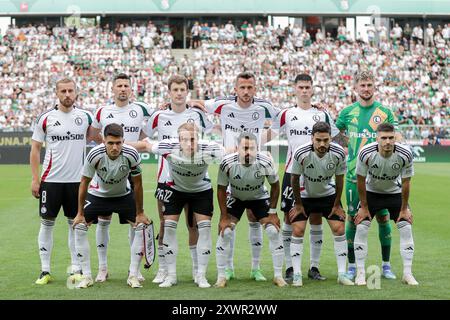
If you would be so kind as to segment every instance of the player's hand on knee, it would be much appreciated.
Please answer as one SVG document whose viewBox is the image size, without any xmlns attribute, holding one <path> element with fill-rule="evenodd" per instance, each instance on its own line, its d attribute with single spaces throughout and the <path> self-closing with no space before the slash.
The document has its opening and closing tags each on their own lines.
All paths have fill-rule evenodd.
<svg viewBox="0 0 450 320">
<path fill-rule="evenodd" d="M 224 232 L 226 228 L 228 228 L 232 229 L 232 227 L 231 220 L 228 218 L 223 218 L 221 219 L 220 219 L 218 227 L 219 235 L 223 237 L 224 236 Z"/>
<path fill-rule="evenodd" d="M 39 194 L 40 186 L 40 182 L 38 181 L 32 181 L 31 186 L 31 191 L 33 196 L 38 199 L 39 197 L 40 199 L 40 192 Z"/>
<path fill-rule="evenodd" d="M 76 228 L 74 227 L 78 224 L 82 224 L 89 225 L 86 222 L 84 215 L 77 214 L 77 216 L 73 219 L 72 228 Z"/>
<path fill-rule="evenodd" d="M 268 218 L 267 223 L 274 225 L 278 232 L 280 229 L 280 221 L 277 215 L 275 214 L 269 214 Z"/>
<path fill-rule="evenodd" d="M 339 216 L 340 220 L 345 221 L 346 215 L 346 214 L 343 208 L 339 205 L 340 206 L 334 206 L 331 211 L 331 212 L 328 217 L 329 218 L 331 218 L 331 216 L 335 215 Z"/>
<path fill-rule="evenodd" d="M 136 226 L 140 224 L 141 223 L 146 224 L 144 225 L 149 225 L 151 222 L 149 218 L 143 213 L 141 214 L 136 215 L 136 218 L 134 226 Z"/>
<path fill-rule="evenodd" d="M 357 225 L 361 223 L 361 222 L 367 218 L 368 218 L 370 222 L 371 218 L 371 217 L 368 210 L 363 208 L 360 208 L 355 216 L 354 221 L 355 224 Z"/>
<path fill-rule="evenodd" d="M 307 216 L 303 206 L 301 205 L 295 205 L 289 212 L 289 218 L 291 223 L 295 218 L 301 214 L 307 218 Z"/>
<path fill-rule="evenodd" d="M 396 222 L 397 223 L 403 219 L 404 220 L 405 220 L 411 224 L 413 224 L 413 216 L 411 211 L 408 207 L 407 209 L 403 210 L 400 211 L 399 216 Z"/>
</svg>

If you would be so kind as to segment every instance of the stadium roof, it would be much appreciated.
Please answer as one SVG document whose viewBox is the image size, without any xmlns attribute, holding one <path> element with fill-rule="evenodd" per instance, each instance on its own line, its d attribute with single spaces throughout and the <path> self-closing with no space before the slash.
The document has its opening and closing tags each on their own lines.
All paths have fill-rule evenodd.
<svg viewBox="0 0 450 320">
<path fill-rule="evenodd" d="M 92 0 L 0 0 L 0 15 L 6 16 L 29 15 L 68 15 L 80 13 L 82 15 L 123 14 L 177 15 L 234 15 L 238 14 L 259 15 L 287 15 L 291 16 L 302 15 L 368 15 L 380 13 L 382 15 L 399 15 L 418 16 L 429 15 L 450 16 L 450 0 L 444 0 L 304 0 L 213 0 Z"/>
</svg>

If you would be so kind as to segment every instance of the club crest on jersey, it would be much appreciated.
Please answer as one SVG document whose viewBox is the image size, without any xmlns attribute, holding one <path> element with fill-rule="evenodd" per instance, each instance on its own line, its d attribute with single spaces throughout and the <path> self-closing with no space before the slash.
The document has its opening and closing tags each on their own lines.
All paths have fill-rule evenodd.
<svg viewBox="0 0 450 320">
<path fill-rule="evenodd" d="M 258 112 L 256 112 L 252 114 L 252 119 L 254 120 L 258 120 L 260 116 Z"/>
<path fill-rule="evenodd" d="M 318 115 L 313 115 L 312 119 L 316 122 L 320 121 L 320 116 Z"/>
<path fill-rule="evenodd" d="M 400 164 L 399 163 L 395 163 L 392 165 L 392 169 L 397 170 L 401 169 L 400 168 Z"/>
<path fill-rule="evenodd" d="M 81 126 L 83 123 L 83 121 L 81 117 L 77 117 L 76 119 L 75 117 L 75 124 L 79 126 Z"/>
<path fill-rule="evenodd" d="M 327 166 L 328 171 L 329 170 L 333 170 L 335 168 L 335 164 L 333 163 L 328 163 Z"/>
<path fill-rule="evenodd" d="M 122 172 L 124 172 L 128 170 L 128 166 L 123 164 L 123 165 L 120 166 L 119 170 Z"/>
<path fill-rule="evenodd" d="M 129 113 L 129 116 L 132 118 L 136 118 L 138 115 L 136 111 L 135 110 L 131 110 Z"/>
<path fill-rule="evenodd" d="M 187 120 L 187 123 L 194 123 L 194 119 L 190 118 Z"/>
<path fill-rule="evenodd" d="M 260 171 L 256 171 L 254 175 L 254 176 L 256 179 L 260 179 L 262 176 L 261 172 Z"/>
<path fill-rule="evenodd" d="M 381 122 L 381 117 L 377 115 L 373 117 L 373 122 L 377 124 Z"/>
</svg>

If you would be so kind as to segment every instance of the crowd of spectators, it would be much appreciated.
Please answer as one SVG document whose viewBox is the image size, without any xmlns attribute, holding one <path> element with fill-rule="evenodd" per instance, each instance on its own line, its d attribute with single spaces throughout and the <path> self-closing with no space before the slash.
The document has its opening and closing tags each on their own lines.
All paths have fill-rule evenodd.
<svg viewBox="0 0 450 320">
<path fill-rule="evenodd" d="M 158 29 L 150 21 L 147 25 L 120 24 L 114 29 L 109 27 L 51 28 L 42 25 L 19 28 L 11 27 L 0 41 L 0 130 L 16 130 L 29 129 L 38 114 L 55 104 L 54 82 L 62 76 L 72 77 L 79 85 L 78 105 L 91 111 L 111 101 L 111 78 L 118 72 L 128 73 L 134 77 L 133 86 L 136 99 L 144 101 L 155 107 L 167 99 L 166 81 L 172 74 L 181 73 L 189 78 L 193 96 L 206 99 L 232 93 L 236 74 L 245 70 L 254 72 L 258 79 L 258 96 L 270 100 L 277 106 L 285 108 L 295 103 L 292 81 L 298 73 L 309 72 L 314 80 L 314 100 L 326 106 L 334 116 L 355 100 L 352 84 L 354 72 L 363 67 L 371 69 L 375 73 L 378 100 L 395 111 L 402 125 L 431 125 L 437 127 L 450 126 L 450 84 L 448 77 L 450 70 L 450 25 L 433 29 L 420 33 L 419 28 L 395 25 L 389 33 L 383 25 L 369 30 L 366 42 L 359 34 L 354 41 L 342 23 L 339 27 L 335 38 L 319 29 L 314 34 L 294 25 L 282 29 L 259 23 L 254 26 L 246 22 L 239 27 L 230 22 L 221 26 L 195 23 L 191 31 L 192 54 L 175 61 L 171 47 L 173 40 L 169 26 Z M 412 128 L 408 133 L 417 135 Z"/>
</svg>

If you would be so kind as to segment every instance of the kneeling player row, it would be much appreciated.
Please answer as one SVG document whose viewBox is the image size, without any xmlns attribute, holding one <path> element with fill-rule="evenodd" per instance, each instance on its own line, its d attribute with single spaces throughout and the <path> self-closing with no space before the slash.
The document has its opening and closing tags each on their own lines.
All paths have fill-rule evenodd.
<svg viewBox="0 0 450 320">
<path fill-rule="evenodd" d="M 77 287 L 85 288 L 93 284 L 90 268 L 89 249 L 87 238 L 87 226 L 101 215 L 109 216 L 114 212 L 118 212 L 122 223 L 128 222 L 137 226 L 132 244 L 131 259 L 127 283 L 132 287 L 142 287 L 139 277 L 139 267 L 143 250 L 143 228 L 150 223 L 143 211 L 142 183 L 139 165 L 139 156 L 136 150 L 123 144 L 121 127 L 113 124 L 105 127 L 105 143 L 91 150 L 86 160 L 79 192 L 79 207 L 77 216 L 74 221 L 75 231 L 75 245 L 83 275 Z M 195 125 L 186 124 L 179 128 L 179 141 L 164 141 L 147 147 L 166 158 L 170 167 L 170 181 L 164 191 L 164 251 L 158 254 L 165 256 L 169 271 L 159 287 L 169 287 L 177 283 L 176 260 L 178 250 L 176 230 L 182 208 L 187 204 L 196 218 L 199 235 L 197 246 L 198 260 L 198 270 L 194 280 L 202 288 L 211 287 L 205 276 L 212 247 L 211 230 L 211 219 L 213 208 L 213 196 L 211 183 L 207 175 L 208 163 L 222 157 L 223 151 L 220 145 L 198 141 L 198 133 Z M 274 282 L 278 287 L 287 285 L 282 276 L 283 248 L 279 233 L 279 220 L 275 212 L 280 191 L 278 175 L 271 157 L 258 151 L 256 137 L 248 133 L 244 133 L 239 136 L 237 153 L 226 155 L 221 161 L 218 179 L 218 200 L 221 212 L 216 252 L 218 275 L 216 287 L 226 286 L 225 267 L 231 240 L 231 231 L 239 221 L 245 209 L 250 210 L 266 230 L 269 240 L 274 270 Z M 344 231 L 345 214 L 340 203 L 343 186 L 343 176 L 346 170 L 344 150 L 338 145 L 331 143 L 330 128 L 327 123 L 319 122 L 313 127 L 312 142 L 300 147 L 295 153 L 292 175 L 295 204 L 289 215 L 293 228 L 291 251 L 294 273 L 293 286 L 302 286 L 301 259 L 303 248 L 303 235 L 307 218 L 310 214 L 318 213 L 327 218 L 334 236 L 335 250 L 338 267 L 338 282 L 344 285 L 354 285 L 353 281 L 345 274 L 347 247 Z M 358 166 L 358 187 L 362 204 L 355 221 L 358 225 L 355 243 L 358 271 L 355 284 L 365 285 L 364 261 L 367 254 L 367 231 L 371 217 L 380 209 L 388 209 L 399 227 L 401 253 L 404 263 L 404 280 L 411 285 L 415 282 L 411 272 L 413 245 L 407 194 L 396 183 L 397 178 L 402 177 L 404 189 L 409 187 L 409 180 L 412 175 L 412 157 L 409 149 L 393 142 L 393 128 L 389 125 L 380 126 L 378 132 L 379 141 L 362 149 Z M 134 195 L 129 186 L 127 178 L 130 173 L 134 184 Z M 389 194 L 389 202 L 381 202 L 382 194 Z M 266 178 L 271 186 L 270 192 L 263 186 Z M 330 184 L 334 176 L 336 185 Z M 304 188 L 300 191 L 300 178 Z"/>
</svg>

